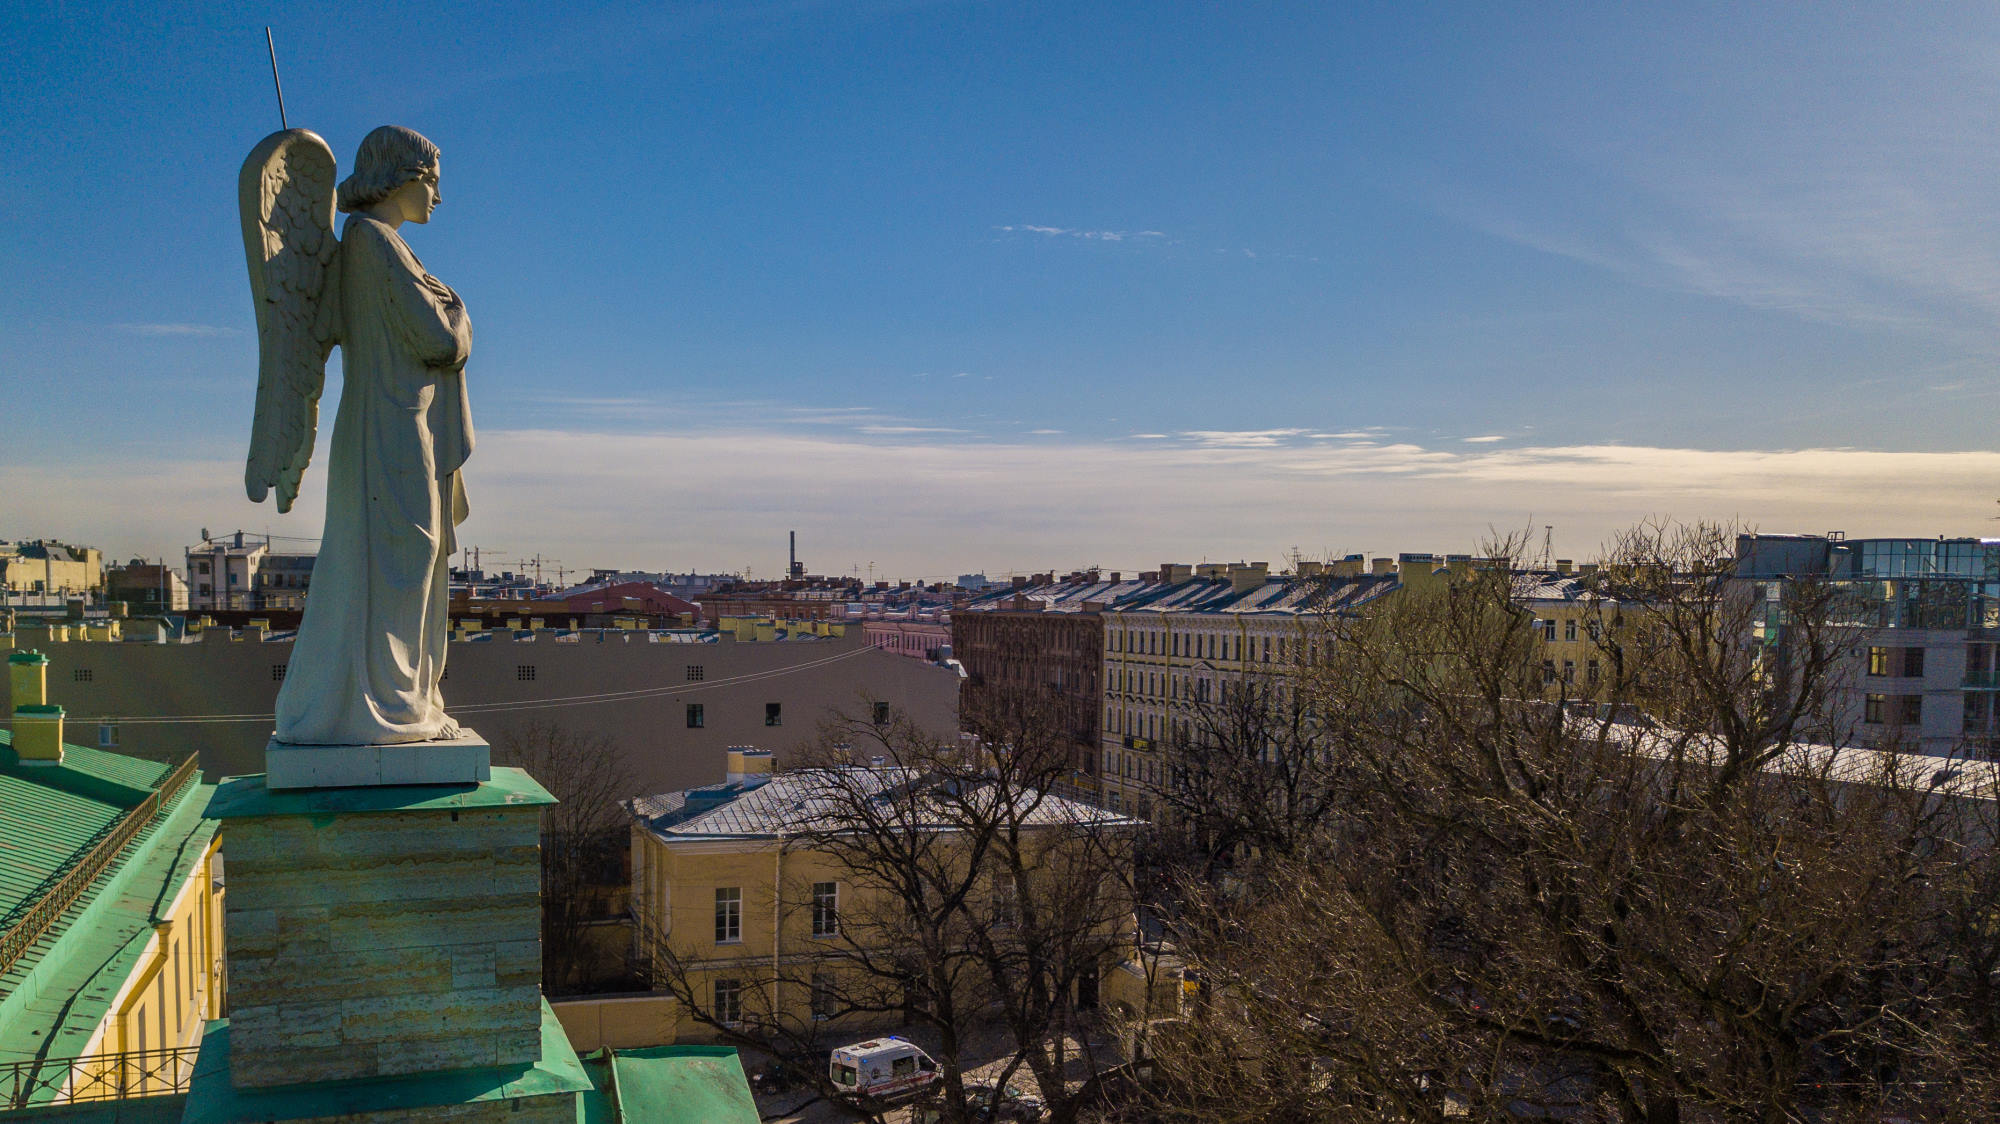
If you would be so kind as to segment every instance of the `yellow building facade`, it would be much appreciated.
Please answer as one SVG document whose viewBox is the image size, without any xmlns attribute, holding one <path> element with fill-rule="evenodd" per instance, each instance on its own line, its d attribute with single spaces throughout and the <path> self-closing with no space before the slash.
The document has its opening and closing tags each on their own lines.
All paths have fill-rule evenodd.
<svg viewBox="0 0 2000 1124">
<path fill-rule="evenodd" d="M 64 742 L 62 707 L 47 702 L 46 656 L 25 650 L 7 655 L 13 719 L 0 737 L 0 915 L 12 919 L 0 938 L 0 1108 L 113 1099 L 186 1090 L 205 1023 L 222 1016 L 226 1003 L 222 884 L 216 823 L 203 815 L 213 786 L 204 785 L 191 757 L 177 767 Z"/>
<path fill-rule="evenodd" d="M 814 780 L 809 773 L 770 773 L 770 754 L 760 750 L 730 750 L 730 781 L 721 786 L 632 800 L 632 911 L 641 953 L 652 957 L 657 978 L 668 949 L 676 965 L 676 982 L 720 1022 L 777 1025 L 798 1038 L 882 1026 L 883 1014 L 847 1015 L 842 997 L 883 986 L 877 974 L 856 965 L 865 954 L 889 952 L 886 942 L 898 926 L 882 922 L 901 907 L 896 897 L 859 886 L 847 861 L 801 841 Z M 605 1041 L 659 1035 L 658 1042 L 712 1038 L 716 1034 L 677 1003 L 629 1010 L 603 1009 L 582 1017 L 605 1020 Z M 1063 815 L 1131 826 L 1134 822 L 1049 796 L 1042 801 L 1051 828 Z M 1128 934 L 1131 918 L 1125 910 L 1117 931 Z M 885 777 L 903 772 L 882 768 Z"/>
</svg>

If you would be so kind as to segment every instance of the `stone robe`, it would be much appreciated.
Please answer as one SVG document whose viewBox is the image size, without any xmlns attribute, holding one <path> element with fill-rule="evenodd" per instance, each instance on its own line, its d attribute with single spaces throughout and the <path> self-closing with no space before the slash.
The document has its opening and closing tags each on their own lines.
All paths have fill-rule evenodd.
<svg viewBox="0 0 2000 1124">
<path fill-rule="evenodd" d="M 439 682 L 444 669 L 448 628 L 449 564 L 466 507 L 458 472 L 474 444 L 462 373 L 472 341 L 469 320 L 455 294 L 429 276 L 394 229 L 368 215 L 354 214 L 344 224 L 341 253 L 340 330 L 343 382 L 329 458 L 326 524 L 297 640 L 277 704 L 276 739 L 289 744 L 378 745 L 419 742 L 457 733 L 446 717 Z"/>
</svg>

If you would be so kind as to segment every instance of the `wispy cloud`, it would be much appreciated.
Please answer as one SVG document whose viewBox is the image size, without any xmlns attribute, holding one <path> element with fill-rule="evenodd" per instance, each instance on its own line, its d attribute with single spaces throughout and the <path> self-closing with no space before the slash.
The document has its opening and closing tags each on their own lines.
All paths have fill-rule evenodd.
<svg viewBox="0 0 2000 1124">
<path fill-rule="evenodd" d="M 113 325 L 114 330 L 127 334 L 160 337 L 214 338 L 234 337 L 243 334 L 239 328 L 194 323 L 161 322 L 157 323 L 124 323 Z"/>
<path fill-rule="evenodd" d="M 1157 240 L 1167 238 L 1163 232 L 1152 230 L 1100 230 L 1069 228 L 1031 224 L 1015 224 L 995 227 L 1002 232 L 1069 238 L 1105 242 L 1122 242 L 1130 240 Z"/>
<path fill-rule="evenodd" d="M 1022 559 L 1157 559 L 1228 555 L 1280 557 L 1294 543 L 1312 551 L 1473 549 L 1489 527 L 1552 522 L 1564 553 L 1585 558 L 1615 530 L 1648 515 L 1745 520 L 1771 530 L 1845 529 L 1851 534 L 1978 533 L 1985 529 L 2000 452 L 1908 452 L 1844 448 L 1732 450 L 1603 445 L 1496 447 L 1414 443 L 1203 443 L 1180 438 L 967 441 L 947 433 L 868 434 L 851 429 L 727 428 L 703 423 L 670 432 L 612 432 L 599 429 L 490 429 L 467 471 L 474 513 L 460 541 L 502 541 L 561 555 L 571 565 L 738 568 L 748 559 L 783 554 L 770 526 L 793 526 L 828 559 L 872 558 L 903 574 L 953 572 Z M 63 513 L 61 533 L 123 556 L 171 554 L 201 525 L 234 525 L 316 535 L 326 479 L 315 464 L 297 512 L 283 518 L 242 498 L 239 462 L 223 449 L 164 460 L 109 447 L 86 451 L 56 475 L 45 463 L 0 461 L 0 525 L 46 525 L 48 511 Z M 894 495 L 855 519 L 854 495 Z M 699 543 L 661 529 L 702 525 Z M 635 526 L 632 509 L 654 516 Z"/>
<path fill-rule="evenodd" d="M 962 428 L 910 425 L 863 425 L 857 427 L 857 432 L 870 435 L 887 436 L 921 434 L 963 434 L 971 431 Z"/>
<path fill-rule="evenodd" d="M 1276 446 L 1286 440 L 1308 431 L 1298 428 L 1240 431 L 1183 431 L 1176 435 L 1200 445 L 1215 447 L 1251 448 Z"/>
<path fill-rule="evenodd" d="M 1506 440 L 1506 435 L 1489 434 L 1489 435 L 1468 436 L 1461 439 L 1464 443 L 1473 444 L 1485 444 L 1494 443 Z"/>
</svg>

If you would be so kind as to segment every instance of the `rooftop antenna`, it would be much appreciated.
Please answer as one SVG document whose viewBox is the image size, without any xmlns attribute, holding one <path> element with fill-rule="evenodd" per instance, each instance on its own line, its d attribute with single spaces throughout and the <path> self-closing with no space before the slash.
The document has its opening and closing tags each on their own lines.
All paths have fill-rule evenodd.
<svg viewBox="0 0 2000 1124">
<path fill-rule="evenodd" d="M 282 89 L 275 57 L 275 47 L 271 29 L 267 24 L 266 30 L 267 38 L 267 49 L 269 53 L 273 78 L 281 120 L 281 129 L 289 129 L 283 101 Z"/>
<path fill-rule="evenodd" d="M 1544 539 L 1541 557 L 1536 564 L 1538 569 L 1547 570 L 1553 567 L 1552 534 L 1552 525 L 1544 525 Z"/>
</svg>

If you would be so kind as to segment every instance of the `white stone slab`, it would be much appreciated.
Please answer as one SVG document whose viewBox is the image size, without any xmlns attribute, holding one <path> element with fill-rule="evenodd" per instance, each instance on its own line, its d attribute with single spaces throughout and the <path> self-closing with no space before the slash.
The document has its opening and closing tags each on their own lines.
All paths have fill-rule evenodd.
<svg viewBox="0 0 2000 1124">
<path fill-rule="evenodd" d="M 462 730 L 457 738 L 396 745 L 364 746 L 297 745 L 271 740 L 266 749 L 266 787 L 271 790 L 387 786 L 475 784 L 491 780 L 490 746 L 472 730 Z"/>
</svg>

